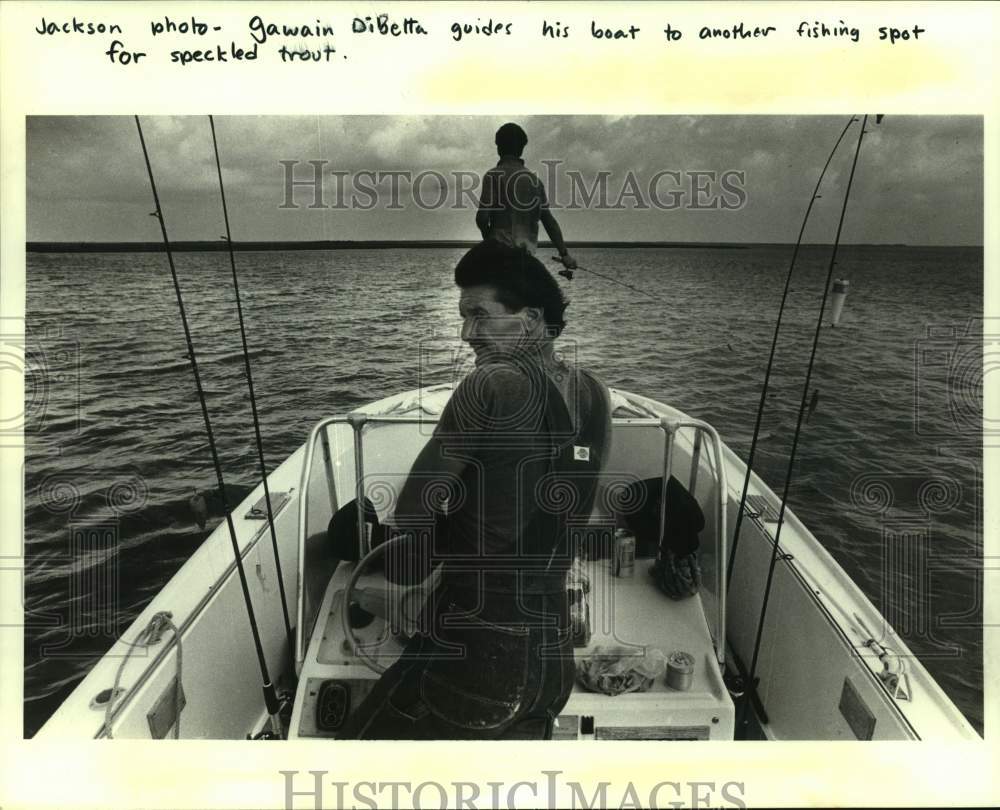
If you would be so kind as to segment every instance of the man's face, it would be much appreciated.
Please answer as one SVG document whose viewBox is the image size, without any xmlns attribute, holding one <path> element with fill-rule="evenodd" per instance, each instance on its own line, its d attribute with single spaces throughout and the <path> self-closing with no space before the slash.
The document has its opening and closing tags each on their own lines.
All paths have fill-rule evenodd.
<svg viewBox="0 0 1000 810">
<path fill-rule="evenodd" d="M 476 356 L 476 365 L 511 354 L 524 346 L 525 339 L 532 335 L 538 319 L 538 311 L 532 308 L 526 308 L 513 312 L 496 298 L 496 288 L 491 285 L 480 285 L 461 289 L 459 308 L 463 321 L 461 337 L 470 345 Z"/>
</svg>

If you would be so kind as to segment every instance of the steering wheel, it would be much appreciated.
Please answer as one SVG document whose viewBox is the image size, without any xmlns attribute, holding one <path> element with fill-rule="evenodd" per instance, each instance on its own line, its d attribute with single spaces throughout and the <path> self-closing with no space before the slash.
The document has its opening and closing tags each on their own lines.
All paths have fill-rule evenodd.
<svg viewBox="0 0 1000 810">
<path fill-rule="evenodd" d="M 366 646 L 370 646 L 370 642 L 364 642 L 357 637 L 351 624 L 349 614 L 351 604 L 355 601 L 354 594 L 358 582 L 365 569 L 373 560 L 382 555 L 394 544 L 398 545 L 410 539 L 408 534 L 401 533 L 376 546 L 357 563 L 344 590 L 341 614 L 342 627 L 345 639 L 358 659 L 374 672 L 378 674 L 384 673 L 387 668 L 365 650 Z M 394 605 L 397 609 L 394 615 L 383 617 L 391 629 L 400 631 L 407 639 L 417 631 L 417 616 L 427 596 L 437 582 L 437 570 L 428 579 L 417 585 L 409 586 L 389 585 L 399 589 L 400 594 Z"/>
</svg>

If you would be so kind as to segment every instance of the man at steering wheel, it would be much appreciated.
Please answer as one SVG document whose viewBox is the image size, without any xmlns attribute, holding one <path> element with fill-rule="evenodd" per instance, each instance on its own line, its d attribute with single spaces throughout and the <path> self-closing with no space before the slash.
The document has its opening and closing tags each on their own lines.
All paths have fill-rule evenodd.
<svg viewBox="0 0 1000 810">
<path fill-rule="evenodd" d="M 417 458 L 399 495 L 393 521 L 398 528 L 436 526 L 426 542 L 405 544 L 407 555 L 389 554 L 387 571 L 407 569 L 422 578 L 440 563 L 440 581 L 424 609 L 422 627 L 347 722 L 340 738 L 425 739 L 544 739 L 551 736 L 554 720 L 568 699 L 575 676 L 565 579 L 574 555 L 567 520 L 589 515 L 610 438 L 610 402 L 606 387 L 595 375 L 571 366 L 553 347 L 564 326 L 565 300 L 554 277 L 526 250 L 487 240 L 468 251 L 455 269 L 463 338 L 475 353 L 477 367 L 458 384 L 433 434 Z"/>
</svg>

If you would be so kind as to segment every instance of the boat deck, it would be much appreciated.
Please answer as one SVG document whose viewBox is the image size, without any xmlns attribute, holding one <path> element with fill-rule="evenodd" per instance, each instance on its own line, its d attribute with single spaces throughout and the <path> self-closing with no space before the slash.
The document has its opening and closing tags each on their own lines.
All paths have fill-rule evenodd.
<svg viewBox="0 0 1000 810">
<path fill-rule="evenodd" d="M 675 651 L 688 652 L 696 661 L 690 690 L 678 691 L 667 685 L 665 675 L 658 676 L 648 691 L 615 696 L 609 696 L 588 691 L 578 683 L 560 717 L 560 734 L 571 738 L 578 725 L 580 736 L 594 735 L 595 739 L 733 739 L 733 704 L 721 679 L 701 597 L 673 601 L 657 588 L 648 574 L 652 559 L 638 559 L 632 577 L 614 577 L 608 560 L 584 563 L 592 585 L 589 594 L 592 630 L 590 644 L 576 651 L 577 660 L 593 654 L 599 648 L 616 647 L 658 649 L 666 656 Z"/>
<path fill-rule="evenodd" d="M 638 653 L 655 647 L 665 655 L 678 650 L 691 654 L 696 662 L 690 690 L 678 691 L 667 685 L 665 675 L 658 676 L 648 691 L 613 696 L 587 691 L 578 681 L 559 718 L 553 739 L 733 739 L 734 707 L 720 676 L 704 611 L 700 597 L 674 601 L 658 590 L 646 572 L 652 560 L 638 560 L 631 577 L 613 577 L 607 559 L 583 563 L 590 580 L 589 600 L 592 635 L 587 646 L 576 649 L 577 662 L 608 647 L 632 649 Z M 299 692 L 292 718 L 290 737 L 333 737 L 336 732 L 324 730 L 317 725 L 319 694 L 324 681 L 337 681 L 349 686 L 351 709 L 358 705 L 378 677 L 354 654 L 343 633 L 341 616 L 343 592 L 350 573 L 347 566 L 340 566 L 330 581 L 299 678 Z M 402 651 L 402 643 L 387 633 L 384 622 L 377 620 L 355 632 L 361 641 L 371 643 L 380 663 L 387 667 Z M 386 582 L 378 575 L 369 575 L 358 582 L 369 598 L 384 598 Z"/>
</svg>

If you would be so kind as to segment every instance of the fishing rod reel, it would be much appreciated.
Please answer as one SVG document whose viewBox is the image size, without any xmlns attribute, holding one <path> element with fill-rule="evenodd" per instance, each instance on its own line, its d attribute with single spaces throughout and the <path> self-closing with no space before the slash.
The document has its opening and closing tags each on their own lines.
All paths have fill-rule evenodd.
<svg viewBox="0 0 1000 810">
<path fill-rule="evenodd" d="M 743 698 L 746 692 L 746 684 L 745 680 L 740 674 L 733 672 L 727 668 L 723 674 L 723 681 L 731 698 L 735 702 Z"/>
<path fill-rule="evenodd" d="M 574 270 L 564 266 L 564 268 L 558 271 L 557 274 L 564 277 L 570 281 L 574 279 Z M 558 255 L 552 256 L 549 258 L 556 263 L 563 264 L 563 257 Z M 584 269 L 579 267 L 576 269 Z"/>
<path fill-rule="evenodd" d="M 276 715 L 279 725 L 278 729 L 274 729 L 274 718 L 270 717 L 264 727 L 255 734 L 247 733 L 245 740 L 288 740 L 288 734 L 291 724 L 291 717 L 294 704 L 295 694 L 294 690 L 286 688 L 277 690 L 277 696 L 279 707 Z"/>
</svg>

